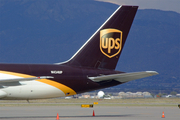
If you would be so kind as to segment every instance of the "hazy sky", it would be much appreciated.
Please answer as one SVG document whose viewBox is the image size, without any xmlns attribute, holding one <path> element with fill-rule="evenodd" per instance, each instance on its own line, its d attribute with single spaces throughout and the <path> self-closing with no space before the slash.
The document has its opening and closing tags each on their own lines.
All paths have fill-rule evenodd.
<svg viewBox="0 0 180 120">
<path fill-rule="evenodd" d="M 140 9 L 157 9 L 169 11 L 174 11 L 180 13 L 180 0 L 96 0 L 98 1 L 102 1 L 114 3 L 120 5 L 138 5 Z"/>
</svg>

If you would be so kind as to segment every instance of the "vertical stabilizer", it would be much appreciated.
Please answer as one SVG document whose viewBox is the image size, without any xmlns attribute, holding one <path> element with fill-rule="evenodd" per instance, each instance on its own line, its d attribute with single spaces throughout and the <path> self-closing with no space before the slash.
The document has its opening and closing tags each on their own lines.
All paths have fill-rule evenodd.
<svg viewBox="0 0 180 120">
<path fill-rule="evenodd" d="M 64 63 L 62 63 L 68 65 L 72 66 L 76 66 L 93 68 L 102 69 L 115 69 L 116 66 L 121 53 L 126 40 L 128 34 L 132 23 L 136 13 L 138 6 L 120 6 L 102 25 L 89 39 L 72 57 L 71 59 Z"/>
</svg>

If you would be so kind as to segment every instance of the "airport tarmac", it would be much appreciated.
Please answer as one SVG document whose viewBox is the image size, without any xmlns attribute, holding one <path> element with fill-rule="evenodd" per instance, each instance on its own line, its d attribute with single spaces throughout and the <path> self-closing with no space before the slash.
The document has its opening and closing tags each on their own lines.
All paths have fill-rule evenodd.
<svg viewBox="0 0 180 120">
<path fill-rule="evenodd" d="M 59 119 L 62 120 L 121 120 L 161 120 L 163 110 L 165 115 L 165 119 L 170 120 L 179 120 L 180 116 L 180 109 L 177 107 L 149 107 L 141 106 L 143 107 L 133 106 L 127 106 L 129 107 L 123 106 L 95 106 L 92 108 L 82 108 L 79 106 L 15 106 L 11 107 L 5 106 L 7 107 L 0 107 L 0 119 L 3 120 L 56 120 L 57 112 L 59 115 Z M 91 116 L 93 115 L 93 111 L 94 109 L 95 116 Z"/>
</svg>

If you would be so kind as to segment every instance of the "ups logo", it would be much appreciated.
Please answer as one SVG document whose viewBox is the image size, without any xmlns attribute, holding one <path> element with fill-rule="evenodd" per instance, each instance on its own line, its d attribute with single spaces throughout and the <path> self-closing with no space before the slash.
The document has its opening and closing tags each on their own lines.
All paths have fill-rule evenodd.
<svg viewBox="0 0 180 120">
<path fill-rule="evenodd" d="M 122 31 L 115 29 L 104 29 L 100 31 L 100 49 L 103 54 L 110 58 L 114 57 L 115 56 L 120 53 L 122 46 Z"/>
</svg>

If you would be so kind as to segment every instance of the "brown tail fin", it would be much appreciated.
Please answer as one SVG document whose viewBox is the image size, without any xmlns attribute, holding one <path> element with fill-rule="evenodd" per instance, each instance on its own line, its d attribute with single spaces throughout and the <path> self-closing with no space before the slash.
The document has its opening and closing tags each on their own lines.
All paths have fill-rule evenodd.
<svg viewBox="0 0 180 120">
<path fill-rule="evenodd" d="M 122 50 L 129 32 L 132 23 L 136 13 L 138 6 L 120 6 L 105 22 L 89 39 L 72 57 L 71 59 L 64 63 L 65 64 L 72 66 L 88 67 L 92 68 L 103 69 L 115 69 L 116 66 Z"/>
</svg>

